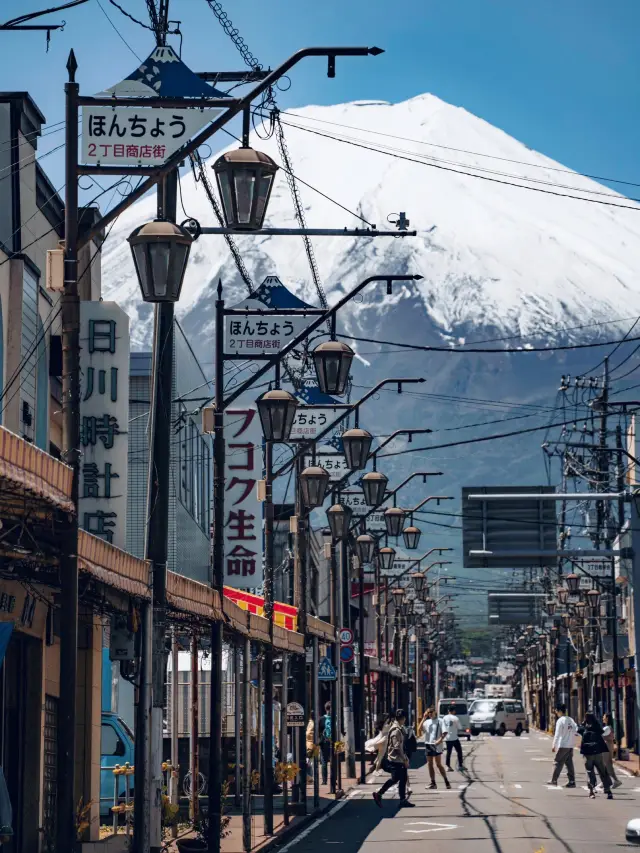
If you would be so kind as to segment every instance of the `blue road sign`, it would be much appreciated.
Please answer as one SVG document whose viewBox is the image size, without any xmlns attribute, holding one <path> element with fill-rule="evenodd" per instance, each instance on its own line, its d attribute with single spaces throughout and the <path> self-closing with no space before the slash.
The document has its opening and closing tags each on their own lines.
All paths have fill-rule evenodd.
<svg viewBox="0 0 640 853">
<path fill-rule="evenodd" d="M 343 663 L 350 663 L 354 658 L 354 651 L 353 646 L 347 645 L 343 645 L 340 650 L 340 658 Z"/>
<path fill-rule="evenodd" d="M 323 657 L 320 661 L 318 667 L 318 680 L 329 681 L 336 680 L 337 674 L 335 669 L 328 657 Z"/>
</svg>

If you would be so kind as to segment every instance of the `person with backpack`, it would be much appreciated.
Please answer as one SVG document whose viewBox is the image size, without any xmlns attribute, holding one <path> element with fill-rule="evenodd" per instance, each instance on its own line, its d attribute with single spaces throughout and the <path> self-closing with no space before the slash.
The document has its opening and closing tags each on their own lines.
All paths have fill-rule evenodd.
<svg viewBox="0 0 640 853">
<path fill-rule="evenodd" d="M 330 760 L 332 736 L 331 721 L 331 701 L 325 703 L 325 714 L 320 718 L 319 727 L 319 738 L 321 769 L 322 783 L 326 785 L 328 781 L 328 768 Z"/>
<path fill-rule="evenodd" d="M 582 740 L 580 751 L 584 758 L 589 781 L 589 798 L 595 798 L 596 780 L 595 770 L 597 770 L 608 799 L 613 799 L 611 788 L 611 779 L 607 771 L 604 757 L 608 751 L 608 747 L 603 737 L 603 729 L 593 712 L 587 712 L 583 723 L 578 730 Z"/>
<path fill-rule="evenodd" d="M 389 730 L 385 755 L 382 762 L 382 769 L 391 774 L 378 791 L 374 791 L 372 795 L 376 804 L 382 809 L 382 795 L 397 783 L 400 799 L 400 807 L 414 807 L 414 804 L 409 802 L 407 795 L 408 766 L 409 760 L 405 753 L 404 748 L 406 733 L 404 727 L 407 715 L 400 708 L 396 713 L 394 721 Z"/>
</svg>

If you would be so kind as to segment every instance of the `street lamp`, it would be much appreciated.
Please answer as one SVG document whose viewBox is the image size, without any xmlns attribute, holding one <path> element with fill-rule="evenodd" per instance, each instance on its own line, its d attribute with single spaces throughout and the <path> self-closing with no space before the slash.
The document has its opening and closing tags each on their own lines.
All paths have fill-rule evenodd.
<svg viewBox="0 0 640 853">
<path fill-rule="evenodd" d="M 263 394 L 256 403 L 262 426 L 264 436 L 267 441 L 285 442 L 289 440 L 292 427 L 298 405 L 297 399 L 286 390 L 274 389 Z"/>
<path fill-rule="evenodd" d="M 339 503 L 330 507 L 327 511 L 327 518 L 332 535 L 334 540 L 342 540 L 348 535 L 349 527 L 352 515 L 352 508 Z"/>
<path fill-rule="evenodd" d="M 578 593 L 580 580 L 579 576 L 574 573 L 566 575 L 565 580 L 566 584 L 569 594 L 573 595 Z"/>
<path fill-rule="evenodd" d="M 550 629 L 550 639 L 552 643 L 556 643 L 558 636 L 558 628 L 559 627 L 555 626 Z"/>
<path fill-rule="evenodd" d="M 161 220 L 156 220 L 145 223 L 134 230 L 128 238 L 142 295 L 143 301 L 151 303 L 176 303 L 179 299 L 193 237 L 182 227 L 174 223 Z"/>
<path fill-rule="evenodd" d="M 418 596 L 420 596 L 424 589 L 425 577 L 423 573 L 419 572 L 411 573 L 409 577 L 412 582 Z"/>
<path fill-rule="evenodd" d="M 348 467 L 353 470 L 363 470 L 366 466 L 373 437 L 368 431 L 359 428 L 355 428 L 344 431 L 341 436 L 344 453 Z"/>
<path fill-rule="evenodd" d="M 362 477 L 362 485 L 365 502 L 368 506 L 378 506 L 383 503 L 388 482 L 388 478 L 382 473 L 378 472 L 369 472 Z"/>
<path fill-rule="evenodd" d="M 381 564 L 382 569 L 388 572 L 392 569 L 395 559 L 396 553 L 395 549 L 388 547 L 380 548 L 379 553 Z"/>
<path fill-rule="evenodd" d="M 596 589 L 592 589 L 587 592 L 588 605 L 594 615 L 599 610 L 601 598 L 601 592 Z"/>
<path fill-rule="evenodd" d="M 559 586 L 556 591 L 558 602 L 562 607 L 567 604 L 569 593 L 568 589 L 562 586 Z"/>
<path fill-rule="evenodd" d="M 278 168 L 277 164 L 267 155 L 246 146 L 221 155 L 213 166 L 217 182 L 227 228 L 240 231 L 255 231 L 262 228 L 275 174 Z"/>
<path fill-rule="evenodd" d="M 325 496 L 330 477 L 329 473 L 324 468 L 317 466 L 310 466 L 302 471 L 300 475 L 300 483 L 302 494 L 302 499 L 306 508 L 311 509 L 321 506 L 324 501 Z"/>
<path fill-rule="evenodd" d="M 547 599 L 545 603 L 545 610 L 549 616 L 553 616 L 555 612 L 556 608 L 556 602 L 552 599 Z"/>
<path fill-rule="evenodd" d="M 356 553 L 362 565 L 370 563 L 372 559 L 375 543 L 374 538 L 369 534 L 362 534 L 356 538 Z"/>
<path fill-rule="evenodd" d="M 570 627 L 571 619 L 571 615 L 568 613 L 563 613 L 561 616 L 562 624 L 564 628 L 568 628 Z"/>
<path fill-rule="evenodd" d="M 346 343 L 334 340 L 320 343 L 312 353 L 319 389 L 326 394 L 340 396 L 344 395 L 350 368 L 354 357 L 354 351 Z"/>
<path fill-rule="evenodd" d="M 394 606 L 399 608 L 403 600 L 406 591 L 402 587 L 398 587 L 391 590 L 391 594 L 393 598 Z"/>
<path fill-rule="evenodd" d="M 401 533 L 405 515 L 405 511 L 398 507 L 389 507 L 384 513 L 387 535 L 394 537 L 398 537 Z"/>
<path fill-rule="evenodd" d="M 402 530 L 405 546 L 408 550 L 415 550 L 418 546 L 421 534 L 420 529 L 412 525 L 410 525 Z"/>
</svg>

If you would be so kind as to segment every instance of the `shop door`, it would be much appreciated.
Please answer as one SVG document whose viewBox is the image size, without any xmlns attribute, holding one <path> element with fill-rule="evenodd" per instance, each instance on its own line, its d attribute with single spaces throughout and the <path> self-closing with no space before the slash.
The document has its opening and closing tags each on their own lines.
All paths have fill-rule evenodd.
<svg viewBox="0 0 640 853">
<path fill-rule="evenodd" d="M 1 697 L 0 758 L 12 807 L 14 835 L 12 841 L 2 847 L 2 853 L 32 853 L 39 848 L 41 830 L 38 821 L 33 818 L 40 813 L 41 772 L 40 767 L 41 697 L 41 667 L 42 646 L 40 642 L 14 630 L 8 646 L 0 677 Z M 45 838 L 44 851 L 49 851 Z"/>
</svg>

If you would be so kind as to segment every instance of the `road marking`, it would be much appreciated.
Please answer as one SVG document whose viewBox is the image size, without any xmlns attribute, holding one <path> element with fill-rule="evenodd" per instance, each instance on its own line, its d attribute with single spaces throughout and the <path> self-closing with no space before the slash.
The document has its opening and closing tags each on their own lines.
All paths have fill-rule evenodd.
<svg viewBox="0 0 640 853">
<path fill-rule="evenodd" d="M 356 792 L 355 788 L 347 797 L 340 801 L 329 811 L 320 817 L 288 843 L 281 848 L 279 853 L 284 853 L 300 842 L 304 838 L 314 831 L 324 822 L 335 814 L 342 808 L 352 799 Z"/>
<path fill-rule="evenodd" d="M 633 774 L 627 770 L 621 767 L 616 766 L 616 772 L 628 777 L 633 777 Z"/>
<path fill-rule="evenodd" d="M 553 762 L 554 760 L 555 759 L 542 757 L 543 758 L 541 758 L 534 757 L 529 760 L 536 762 Z"/>
<path fill-rule="evenodd" d="M 542 751 L 539 749 L 525 749 L 525 753 L 539 753 Z"/>
<path fill-rule="evenodd" d="M 458 825 L 447 824 L 443 824 L 425 821 L 415 821 L 408 824 L 410 826 L 414 826 L 423 825 L 431 828 L 425 829 L 405 829 L 404 833 L 417 834 L 450 830 L 458 828 Z"/>
<path fill-rule="evenodd" d="M 518 784 L 514 784 L 514 787 L 517 789 L 521 789 L 522 787 L 522 785 Z"/>
</svg>

